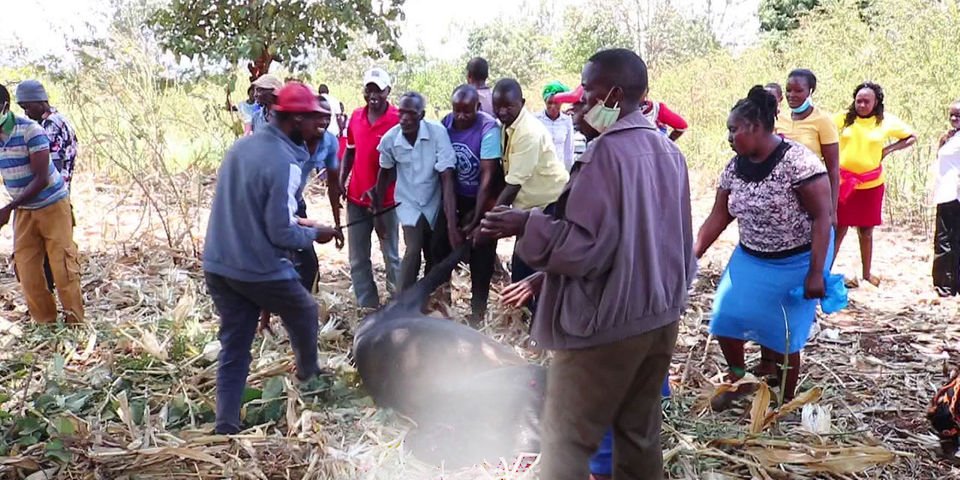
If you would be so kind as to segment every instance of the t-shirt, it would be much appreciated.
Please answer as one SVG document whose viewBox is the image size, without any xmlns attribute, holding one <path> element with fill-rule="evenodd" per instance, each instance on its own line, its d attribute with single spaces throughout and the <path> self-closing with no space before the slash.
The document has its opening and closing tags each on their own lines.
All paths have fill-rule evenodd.
<svg viewBox="0 0 960 480">
<path fill-rule="evenodd" d="M 45 131 L 38 123 L 28 118 L 12 115 L 0 128 L 0 175 L 11 198 L 17 198 L 35 178 L 30 168 L 30 154 L 49 150 L 49 141 Z M 48 159 L 46 185 L 37 195 L 23 203 L 19 208 L 34 210 L 48 206 L 66 197 L 69 193 L 66 184 L 52 161 Z"/>
<path fill-rule="evenodd" d="M 245 101 L 236 105 L 237 111 L 241 119 L 244 124 L 251 124 L 253 120 L 253 115 L 258 112 L 260 108 L 258 104 L 254 103 L 248 103 Z"/>
<path fill-rule="evenodd" d="M 647 102 L 641 106 L 641 111 L 645 117 L 653 123 L 662 133 L 667 134 L 669 129 L 680 132 L 684 132 L 688 127 L 686 120 L 676 113 L 672 111 L 662 102 Z"/>
<path fill-rule="evenodd" d="M 380 155 L 378 148 L 383 137 L 391 128 L 399 123 L 399 113 L 396 107 L 389 104 L 387 110 L 374 124 L 370 124 L 367 113 L 367 107 L 356 109 L 351 116 L 347 133 L 347 149 L 354 149 L 355 157 L 347 188 L 347 199 L 356 205 L 364 207 L 370 207 L 370 202 L 363 195 L 376 185 L 380 167 Z M 384 200 L 384 207 L 393 205 L 395 184 L 388 187 Z"/>
<path fill-rule="evenodd" d="M 844 127 L 845 114 L 837 114 L 834 119 L 840 134 L 840 168 L 855 174 L 861 174 L 875 170 L 881 166 L 882 154 L 883 149 L 891 142 L 907 138 L 915 133 L 905 122 L 890 114 L 885 114 L 883 121 L 878 126 L 876 117 L 864 118 L 857 117 L 852 125 Z M 855 189 L 868 189 L 877 187 L 884 183 L 884 177 L 882 173 L 878 179 L 858 184 Z"/>
<path fill-rule="evenodd" d="M 807 118 L 800 120 L 793 120 L 791 114 L 778 115 L 776 126 L 776 133 L 803 145 L 812 151 L 819 157 L 823 157 L 821 146 L 839 143 L 839 136 L 836 125 L 830 115 L 819 108 L 813 107 L 813 111 Z"/>
<path fill-rule="evenodd" d="M 480 98 L 480 111 L 488 114 L 492 116 L 496 116 L 492 105 L 492 90 L 487 85 L 481 88 L 477 88 L 477 91 Z"/>
<path fill-rule="evenodd" d="M 949 203 L 956 200 L 960 200 L 960 133 L 957 133 L 947 140 L 938 152 L 936 167 L 936 177 L 933 201 L 937 204 Z"/>
<path fill-rule="evenodd" d="M 336 118 L 342 114 L 341 103 L 337 98 L 329 94 L 323 94 L 322 97 L 329 103 L 331 111 L 331 121 L 327 128 L 327 132 L 332 133 L 335 137 L 340 135 L 340 128 Z"/>
<path fill-rule="evenodd" d="M 557 200 L 569 178 L 569 174 L 563 164 L 558 158 L 553 145 L 553 138 L 543 125 L 532 115 L 522 109 L 520 114 L 510 127 L 504 128 L 503 141 L 503 161 L 506 183 L 521 187 L 513 204 L 515 208 L 526 209 L 537 207 L 543 208 Z"/>
<path fill-rule="evenodd" d="M 481 160 L 499 160 L 502 156 L 500 140 L 501 130 L 496 120 L 491 116 L 483 112 L 478 112 L 477 118 L 473 126 L 465 130 L 456 130 L 453 126 L 453 114 L 448 114 L 441 122 L 447 130 L 456 156 L 456 162 L 457 180 L 455 190 L 458 195 L 474 198 L 478 195 L 480 183 Z"/>
<path fill-rule="evenodd" d="M 309 154 L 309 150 L 304 146 L 309 156 L 301 166 L 301 185 L 297 192 L 296 196 L 298 200 L 302 200 L 302 195 L 311 174 L 319 171 L 322 167 L 332 171 L 340 167 L 337 157 L 338 143 L 337 138 L 328 132 L 324 132 L 324 135 L 313 154 Z"/>
<path fill-rule="evenodd" d="M 740 243 L 748 248 L 760 252 L 783 252 L 809 244 L 812 240 L 812 218 L 802 207 L 796 189 L 806 181 L 826 172 L 825 166 L 811 151 L 790 140 L 785 141 L 766 162 L 777 162 L 771 171 L 759 181 L 750 181 L 740 174 L 736 166 L 738 161 L 750 161 L 734 156 L 721 175 L 719 188 L 729 191 L 728 211 L 738 221 Z"/>
</svg>

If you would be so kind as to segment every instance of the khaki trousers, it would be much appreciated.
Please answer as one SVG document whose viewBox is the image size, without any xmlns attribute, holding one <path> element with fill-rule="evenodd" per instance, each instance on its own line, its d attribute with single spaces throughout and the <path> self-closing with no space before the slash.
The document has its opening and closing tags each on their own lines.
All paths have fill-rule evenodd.
<svg viewBox="0 0 960 480">
<path fill-rule="evenodd" d="M 663 478 L 663 464 L 660 438 L 661 420 L 661 388 L 668 371 L 678 332 L 678 321 L 658 329 L 618 342 L 589 349 L 556 351 L 549 369 L 543 427 L 541 478 L 545 480 L 584 480 L 590 476 L 588 461 L 608 428 L 613 425 L 614 443 L 614 480 L 655 480 Z"/>
<path fill-rule="evenodd" d="M 66 323 L 82 323 L 84 316 L 79 270 L 78 249 L 73 240 L 73 228 L 70 200 L 66 198 L 48 206 L 37 210 L 17 209 L 14 216 L 14 261 L 31 318 L 38 323 L 51 323 L 57 320 L 57 307 L 53 296 L 48 288 L 44 273 L 44 255 L 48 257 L 57 293 L 64 310 Z"/>
</svg>

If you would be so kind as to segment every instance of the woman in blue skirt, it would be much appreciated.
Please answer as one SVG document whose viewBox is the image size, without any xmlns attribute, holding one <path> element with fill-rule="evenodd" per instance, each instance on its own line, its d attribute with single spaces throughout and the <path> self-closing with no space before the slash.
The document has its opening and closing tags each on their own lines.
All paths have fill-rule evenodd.
<svg viewBox="0 0 960 480">
<path fill-rule="evenodd" d="M 831 191 L 825 168 L 816 155 L 804 146 L 774 134 L 777 100 L 760 86 L 755 86 L 732 110 L 728 118 L 728 139 L 736 155 L 722 172 L 713 210 L 699 231 L 695 252 L 699 259 L 734 219 L 738 220 L 739 242 L 718 285 L 709 332 L 717 337 L 729 369 L 727 381 L 736 382 L 746 373 L 744 349 L 746 340 L 761 345 L 762 359 L 757 374 L 786 375 L 784 399 L 793 399 L 800 371 L 800 353 L 806 342 L 815 317 L 818 299 L 825 297 L 825 280 L 832 262 Z M 715 410 L 723 410 L 738 398 L 753 391 L 750 385 L 739 390 L 720 395 L 711 403 Z M 799 286 L 803 289 L 802 299 L 790 293 Z"/>
</svg>

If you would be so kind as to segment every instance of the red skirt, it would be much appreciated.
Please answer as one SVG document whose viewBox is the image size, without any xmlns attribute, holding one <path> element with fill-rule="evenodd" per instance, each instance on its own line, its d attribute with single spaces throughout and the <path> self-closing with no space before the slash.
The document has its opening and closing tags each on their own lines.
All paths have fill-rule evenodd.
<svg viewBox="0 0 960 480">
<path fill-rule="evenodd" d="M 874 188 L 856 190 L 843 202 L 838 205 L 837 218 L 838 226 L 847 227 L 874 227 L 882 224 L 882 209 L 885 186 L 882 184 Z"/>
</svg>

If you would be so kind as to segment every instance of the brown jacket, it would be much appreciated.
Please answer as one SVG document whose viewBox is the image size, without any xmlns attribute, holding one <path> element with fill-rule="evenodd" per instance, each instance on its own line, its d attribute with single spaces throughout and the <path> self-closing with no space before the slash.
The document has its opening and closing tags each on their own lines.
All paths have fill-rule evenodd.
<svg viewBox="0 0 960 480">
<path fill-rule="evenodd" d="M 538 302 L 532 336 L 538 347 L 548 349 L 575 349 L 592 347 L 632 337 L 678 321 L 688 299 L 688 290 L 696 274 L 696 259 L 694 255 L 689 182 L 685 159 L 676 146 L 638 111 L 621 119 L 591 143 L 572 169 L 571 177 L 558 201 L 556 218 L 533 209 L 516 248 L 518 255 L 533 268 L 547 273 Z"/>
</svg>

